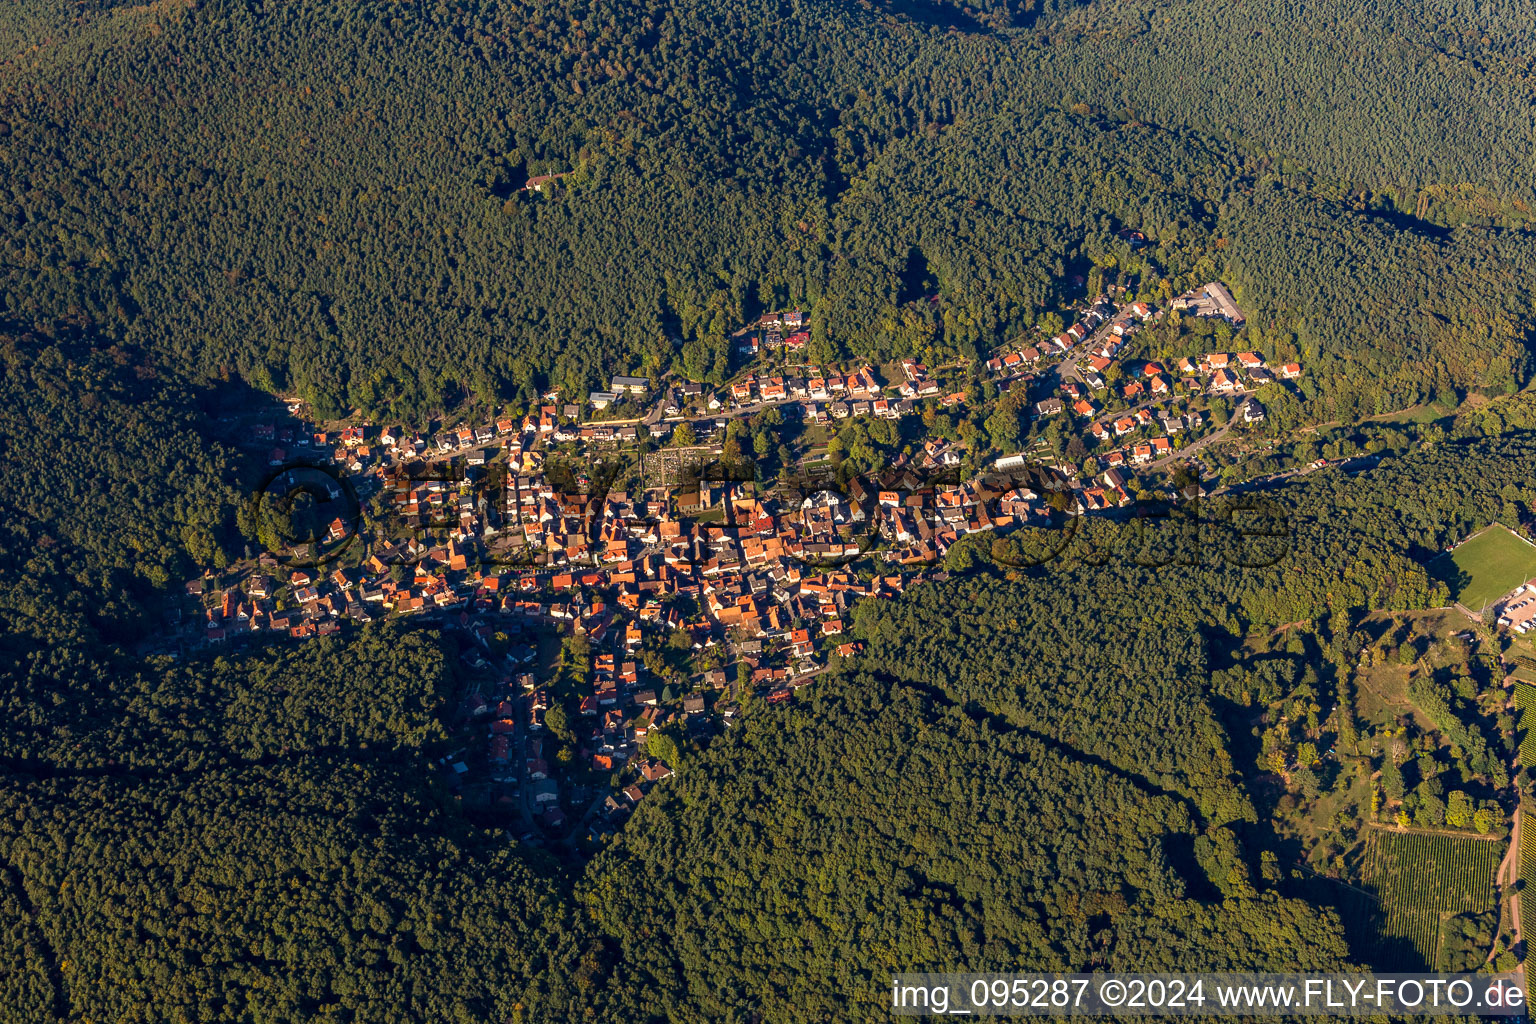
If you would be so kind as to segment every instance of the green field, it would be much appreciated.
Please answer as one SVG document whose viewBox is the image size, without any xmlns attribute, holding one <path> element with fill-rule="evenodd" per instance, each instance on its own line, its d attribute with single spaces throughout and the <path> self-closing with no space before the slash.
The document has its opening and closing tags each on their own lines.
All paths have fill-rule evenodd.
<svg viewBox="0 0 1536 1024">
<path fill-rule="evenodd" d="M 1365 882 L 1377 892 L 1380 902 L 1376 917 L 1378 941 L 1370 959 L 1381 969 L 1439 968 L 1442 961 L 1442 929 L 1447 920 L 1459 914 L 1489 914 L 1496 909 L 1495 873 L 1506 846 L 1502 842 L 1435 834 L 1398 833 L 1378 830 L 1369 836 L 1363 872 Z"/>
<path fill-rule="evenodd" d="M 1480 612 L 1489 603 L 1536 576 L 1536 547 L 1501 525 L 1495 524 L 1467 541 L 1448 554 L 1433 560 L 1427 567 L 1432 574 L 1450 585 L 1454 599 L 1471 610 Z"/>
<path fill-rule="evenodd" d="M 1367 421 L 1371 422 L 1389 424 L 1410 422 L 1418 424 L 1427 424 L 1444 417 L 1455 411 L 1455 406 L 1438 403 L 1430 403 L 1423 405 L 1416 405 L 1404 410 L 1377 416 L 1367 417 Z"/>
</svg>

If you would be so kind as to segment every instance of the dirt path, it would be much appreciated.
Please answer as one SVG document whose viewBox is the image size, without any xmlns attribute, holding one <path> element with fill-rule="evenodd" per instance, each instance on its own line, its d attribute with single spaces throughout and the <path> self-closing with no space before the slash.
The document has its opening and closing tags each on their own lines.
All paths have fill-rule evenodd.
<svg viewBox="0 0 1536 1024">
<path fill-rule="evenodd" d="M 1497 842 L 1499 837 L 1488 835 L 1482 835 L 1464 830 L 1424 828 L 1413 826 L 1407 827 L 1377 822 L 1369 822 L 1366 827 L 1382 831 L 1403 834 L 1426 835 L 1435 835 L 1489 842 Z"/>
<path fill-rule="evenodd" d="M 1509 896 L 1507 903 L 1511 920 L 1507 929 L 1501 918 L 1499 929 L 1500 933 L 1507 931 L 1513 935 L 1513 947 L 1519 949 L 1523 943 L 1519 905 L 1520 895 L 1517 889 L 1520 872 L 1520 832 L 1522 821 L 1521 808 L 1518 804 L 1513 814 L 1509 848 L 1496 873 L 1496 882 Z M 1493 952 L 1490 948 L 1488 960 L 1493 960 Z M 1523 975 L 1523 965 L 1519 970 Z"/>
</svg>

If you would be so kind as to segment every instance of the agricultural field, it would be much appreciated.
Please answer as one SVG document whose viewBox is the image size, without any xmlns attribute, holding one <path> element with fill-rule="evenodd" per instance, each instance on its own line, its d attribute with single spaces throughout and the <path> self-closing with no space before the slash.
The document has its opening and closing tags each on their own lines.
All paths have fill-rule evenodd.
<svg viewBox="0 0 1536 1024">
<path fill-rule="evenodd" d="M 1485 936 L 1490 947 L 1496 926 L 1497 896 L 1494 877 L 1506 847 L 1503 842 L 1456 836 L 1374 830 L 1368 840 L 1362 870 L 1364 881 L 1378 896 L 1376 949 L 1365 951 L 1367 959 L 1380 970 L 1460 970 L 1477 961 L 1475 945 Z"/>
<path fill-rule="evenodd" d="M 1449 585 L 1454 599 L 1472 611 L 1481 612 L 1490 603 L 1536 575 L 1536 547 L 1501 525 L 1495 524 L 1461 544 L 1453 551 L 1431 561 L 1426 567 L 1429 572 Z"/>
<path fill-rule="evenodd" d="M 1522 825 L 1520 837 L 1519 864 L 1519 877 L 1526 885 L 1525 891 L 1529 896 L 1522 894 L 1520 908 L 1522 935 L 1529 936 L 1533 934 L 1531 929 L 1536 926 L 1536 889 L 1531 888 L 1536 881 L 1536 829 L 1531 828 L 1527 819 L 1522 814 Z"/>
<path fill-rule="evenodd" d="M 1526 682 L 1517 682 L 1514 687 L 1515 703 L 1518 710 L 1517 729 L 1519 740 L 1519 762 L 1522 767 L 1530 767 L 1536 764 L 1536 687 Z"/>
</svg>

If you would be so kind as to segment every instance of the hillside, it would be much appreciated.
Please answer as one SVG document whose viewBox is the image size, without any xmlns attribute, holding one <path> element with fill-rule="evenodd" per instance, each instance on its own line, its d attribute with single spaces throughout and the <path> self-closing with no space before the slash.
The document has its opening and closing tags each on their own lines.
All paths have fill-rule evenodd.
<svg viewBox="0 0 1536 1024">
<path fill-rule="evenodd" d="M 614 372 L 680 367 L 699 379 L 728 373 L 727 332 L 765 307 L 812 304 L 819 356 L 984 352 L 1081 293 L 1072 280 L 1095 265 L 1149 296 L 1175 294 L 1230 262 L 1241 299 L 1255 310 L 1252 344 L 1280 355 L 1327 354 L 1325 383 L 1351 405 L 1411 405 L 1415 383 L 1381 376 L 1382 363 L 1414 363 L 1418 381 L 1497 392 L 1525 379 L 1529 288 L 1493 288 L 1498 266 L 1528 267 L 1529 39 L 1507 30 L 1470 38 L 1465 12 L 1430 9 L 1395 16 L 1390 49 L 1363 44 L 1370 4 L 1339 0 L 1303 13 L 1278 2 L 1213 16 L 1200 5 L 1087 4 L 1058 11 L 1001 3 L 968 17 L 943 4 L 873 5 L 802 0 L 772 8 L 679 2 L 273 5 L 236 0 L 136 5 L 14 4 L 0 19 L 0 119 L 11 156 L 0 163 L 2 301 L 23 321 L 82 322 L 181 371 L 242 374 L 257 386 L 300 390 L 322 411 L 413 417 L 467 400 L 530 399 L 551 382 L 579 394 Z M 1448 278 L 1465 285 L 1423 309 L 1417 283 Z M 520 191 L 532 175 L 570 171 L 551 195 Z M 1122 227 L 1144 231 L 1155 245 L 1133 254 L 1115 235 Z"/>
<path fill-rule="evenodd" d="M 1167 956 L 1194 956 L 1213 969 L 1340 968 L 1349 960 L 1336 917 L 1300 902 L 1256 891 L 1230 831 L 1205 834 L 1180 802 L 1143 783 L 923 691 L 864 674 L 826 680 L 804 706 L 752 720 L 640 813 L 622 839 L 595 861 L 577 894 L 623 955 L 607 1014 L 619 1019 L 644 1011 L 672 1021 L 721 1020 L 749 1005 L 766 1018 L 880 1019 L 885 978 L 892 971 L 1006 970 L 1022 962 L 1041 970 L 1143 969 Z M 657 1004 L 624 1010 L 638 988 Z M 1233 898 L 1217 898 L 1215 881 Z"/>
<path fill-rule="evenodd" d="M 240 1024 L 680 1024 L 880 1020 L 890 971 L 1395 969 L 1401 947 L 1359 908 L 1379 881 L 1404 936 L 1459 963 L 1510 962 L 1484 876 L 1529 773 L 1502 679 L 1515 640 L 1446 606 L 1472 576 L 1439 554 L 1493 523 L 1527 534 L 1536 515 L 1536 185 L 1536 1 L 1151 0 L 29 0 L 0 7 L 0 1022 Z M 705 510 L 706 492 L 638 485 L 658 436 L 602 437 L 540 407 L 583 401 L 615 372 L 704 382 L 670 444 L 756 467 L 754 487 Z M 1006 499 L 1073 542 L 1041 566 L 965 496 L 899 495 L 887 467 L 977 475 L 1018 451 L 1062 461 L 1080 495 L 1123 468 L 1124 505 L 1069 517 L 1065 492 Z M 261 480 L 310 453 L 363 491 L 364 544 L 312 576 L 262 550 Z M 741 365 L 729 335 L 767 310 L 808 311 L 806 359 L 843 378 L 818 424 L 799 398 L 708 406 Z M 1061 331 L 1097 295 L 1139 347 L 1102 362 L 1087 412 L 1029 415 L 1067 377 L 1047 360 L 1031 386 L 982 362 L 1001 345 Z M 912 511 L 913 532 L 844 567 L 795 558 L 855 534 L 831 489 L 869 482 L 868 536 Z M 1372 832 L 1456 833 L 1421 848 L 1476 848 L 1474 870 L 1418 876 L 1409 856 L 1374 875 Z M 1270 369 L 1222 397 L 1176 360 L 1246 349 Z M 1178 316 L 1173 298 L 1214 279 L 1229 284 L 1246 321 Z M 903 357 L 930 363 L 929 398 L 899 401 Z M 483 496 L 526 460 L 506 516 Z M 1436 903 L 1436 877 L 1478 889 Z"/>
</svg>

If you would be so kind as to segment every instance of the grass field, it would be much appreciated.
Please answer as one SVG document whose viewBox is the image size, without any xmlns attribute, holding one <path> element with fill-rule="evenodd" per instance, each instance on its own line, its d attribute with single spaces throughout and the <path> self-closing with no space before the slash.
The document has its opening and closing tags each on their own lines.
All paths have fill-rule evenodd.
<svg viewBox="0 0 1536 1024">
<path fill-rule="evenodd" d="M 1487 914 L 1496 908 L 1495 874 L 1506 847 L 1502 842 L 1433 834 L 1400 833 L 1377 830 L 1369 836 L 1364 866 L 1364 881 L 1377 892 L 1380 902 L 1376 916 L 1378 943 L 1371 959 L 1378 968 L 1390 970 L 1437 969 L 1441 961 L 1442 927 L 1446 920 L 1460 913 Z"/>
<path fill-rule="evenodd" d="M 1536 576 L 1536 548 L 1501 525 L 1495 524 L 1467 541 L 1448 554 L 1435 559 L 1426 567 L 1432 574 L 1450 584 L 1454 599 L 1471 610 L 1479 612 L 1489 603 Z"/>
<path fill-rule="evenodd" d="M 1410 422 L 1418 424 L 1427 424 L 1449 415 L 1455 411 L 1455 407 L 1436 403 L 1417 405 L 1397 412 L 1368 417 L 1366 421 L 1387 424 Z"/>
</svg>

